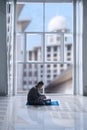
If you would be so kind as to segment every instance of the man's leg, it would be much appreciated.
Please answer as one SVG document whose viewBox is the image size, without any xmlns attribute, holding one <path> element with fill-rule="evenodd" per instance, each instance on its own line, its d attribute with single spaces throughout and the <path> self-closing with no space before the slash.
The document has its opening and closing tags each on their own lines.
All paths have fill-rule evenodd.
<svg viewBox="0 0 87 130">
<path fill-rule="evenodd" d="M 39 98 L 35 100 L 35 104 L 38 105 L 45 105 L 45 101 L 40 97 Z"/>
</svg>

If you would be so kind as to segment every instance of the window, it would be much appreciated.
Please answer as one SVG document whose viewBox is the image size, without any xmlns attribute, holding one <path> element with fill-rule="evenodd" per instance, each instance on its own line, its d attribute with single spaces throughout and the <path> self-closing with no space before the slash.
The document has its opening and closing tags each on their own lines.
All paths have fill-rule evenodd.
<svg viewBox="0 0 87 130">
<path fill-rule="evenodd" d="M 60 37 L 56 37 L 56 40 L 59 41 L 62 39 Z"/>
<path fill-rule="evenodd" d="M 61 69 L 60 72 L 63 72 L 64 70 L 65 69 Z"/>
<path fill-rule="evenodd" d="M 33 82 L 36 84 L 37 84 L 37 81 Z"/>
<path fill-rule="evenodd" d="M 43 65 L 41 65 L 41 68 L 43 68 Z"/>
<path fill-rule="evenodd" d="M 37 76 L 37 72 L 38 71 L 34 72 L 34 75 Z"/>
<path fill-rule="evenodd" d="M 37 61 L 38 57 L 38 52 L 37 51 L 33 52 L 35 53 L 35 61 Z"/>
<path fill-rule="evenodd" d="M 32 81 L 29 81 L 29 85 L 33 84 L 32 83 Z"/>
<path fill-rule="evenodd" d="M 26 33 L 25 39 L 26 37 L 26 48 L 25 46 L 26 50 L 25 48 L 26 54 L 26 58 L 27 62 L 32 61 L 36 61 L 41 62 L 43 60 L 42 57 L 43 53 L 42 55 L 42 35 L 43 34 L 39 33 L 34 32 L 36 33 L 30 33 L 26 32 L 25 35 Z"/>
<path fill-rule="evenodd" d="M 8 23 L 10 23 L 10 17 L 8 17 Z"/>
<path fill-rule="evenodd" d="M 50 66 L 51 65 L 47 65 L 48 69 Z"/>
<path fill-rule="evenodd" d="M 25 73 L 24 71 L 23 76 L 27 76 L 26 71 Z"/>
<path fill-rule="evenodd" d="M 47 60 L 50 61 L 52 60 L 48 58 Z"/>
<path fill-rule="evenodd" d="M 57 73 L 57 70 L 54 70 L 54 73 Z"/>
<path fill-rule="evenodd" d="M 37 68 L 37 64 L 35 64 L 34 67 Z"/>
<path fill-rule="evenodd" d="M 50 57 L 50 54 L 47 54 L 47 57 Z"/>
<path fill-rule="evenodd" d="M 71 45 L 67 45 L 67 50 L 71 50 Z"/>
<path fill-rule="evenodd" d="M 66 54 L 69 56 L 72 54 L 69 52 Z"/>
<path fill-rule="evenodd" d="M 54 75 L 54 78 L 58 76 L 56 75 Z"/>
<path fill-rule="evenodd" d="M 41 70 L 41 73 L 43 73 L 43 70 Z"/>
<path fill-rule="evenodd" d="M 11 4 L 8 4 L 7 8 L 8 6 L 7 11 L 9 15 L 11 12 Z"/>
<path fill-rule="evenodd" d="M 26 68 L 26 64 L 22 65 L 25 67 L 23 68 Z"/>
<path fill-rule="evenodd" d="M 54 57 L 54 61 L 57 61 L 56 57 L 55 59 Z"/>
<path fill-rule="evenodd" d="M 47 47 L 47 52 L 50 52 L 51 51 L 51 47 Z"/>
<path fill-rule="evenodd" d="M 57 67 L 57 64 L 54 64 L 54 67 Z"/>
<path fill-rule="evenodd" d="M 67 64 L 67 67 L 70 67 L 71 65 L 72 64 Z"/>
<path fill-rule="evenodd" d="M 28 83 L 25 81 L 23 81 L 23 85 L 26 85 Z"/>
<path fill-rule="evenodd" d="M 47 69 L 47 73 L 50 73 L 52 71 L 48 70 Z"/>
<path fill-rule="evenodd" d="M 47 75 L 47 78 L 50 78 L 50 75 Z"/>
<path fill-rule="evenodd" d="M 63 64 L 61 64 L 60 67 L 63 67 Z"/>
<path fill-rule="evenodd" d="M 56 55 L 58 54 L 54 54 L 54 57 L 58 56 Z"/>
<path fill-rule="evenodd" d="M 29 76 L 32 76 L 32 72 L 29 72 Z"/>
<path fill-rule="evenodd" d="M 51 57 L 50 59 L 47 58 L 47 54 L 51 54 L 52 57 L 54 55 L 54 53 L 56 53 L 57 52 L 57 55 L 58 55 L 57 61 L 59 62 L 60 61 L 60 56 L 62 53 L 61 53 L 61 47 L 59 48 L 60 44 L 61 44 L 61 42 L 59 43 L 56 41 L 55 37 L 56 38 L 56 36 L 58 34 L 52 33 L 52 34 L 48 33 L 45 34 L 45 48 L 48 48 L 46 52 L 46 49 L 45 49 L 45 61 L 52 61 L 53 62 L 53 61 L 56 61 L 54 58 Z M 49 37 L 53 37 L 54 38 L 54 41 L 52 43 L 50 42 Z M 49 48 L 49 47 L 51 47 Z M 50 52 L 48 53 L 48 52 Z M 57 32 L 56 32 L 57 33 Z M 50 45 L 50 46 L 49 46 Z M 60 53 L 61 53 L 61 54 Z"/>
<path fill-rule="evenodd" d="M 54 51 L 57 51 L 58 47 L 56 46 L 54 46 L 53 50 L 54 48 Z"/>
<path fill-rule="evenodd" d="M 29 51 L 29 60 L 32 60 L 32 51 Z"/>
<path fill-rule="evenodd" d="M 73 58 L 71 54 L 73 54 L 73 49 L 72 51 L 73 45 L 73 39 L 72 34 L 66 33 L 68 34 L 64 34 L 64 39 L 68 38 L 66 39 L 68 40 L 64 42 L 66 43 L 63 44 L 65 44 L 64 49 L 64 61 L 67 62 L 67 58 L 71 58 L 70 62 L 71 60 L 72 62 L 72 58 Z"/>
<path fill-rule="evenodd" d="M 32 68 L 32 64 L 29 64 L 29 68 Z"/>
<path fill-rule="evenodd" d="M 70 59 L 72 58 L 67 58 L 68 61 L 72 60 Z"/>
<path fill-rule="evenodd" d="M 47 80 L 47 83 L 50 83 L 50 80 Z"/>
</svg>

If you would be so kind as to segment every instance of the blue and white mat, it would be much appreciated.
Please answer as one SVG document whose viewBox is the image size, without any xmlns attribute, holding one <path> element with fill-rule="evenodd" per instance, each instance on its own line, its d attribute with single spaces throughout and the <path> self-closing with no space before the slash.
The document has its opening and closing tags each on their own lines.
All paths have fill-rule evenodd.
<svg viewBox="0 0 87 130">
<path fill-rule="evenodd" d="M 44 104 L 47 105 L 58 106 L 59 106 L 59 102 L 57 101 L 51 101 L 51 104 Z M 27 105 L 29 105 L 28 101 L 26 104 Z"/>
<path fill-rule="evenodd" d="M 57 101 L 51 101 L 51 105 L 55 106 L 59 106 L 59 102 Z"/>
</svg>

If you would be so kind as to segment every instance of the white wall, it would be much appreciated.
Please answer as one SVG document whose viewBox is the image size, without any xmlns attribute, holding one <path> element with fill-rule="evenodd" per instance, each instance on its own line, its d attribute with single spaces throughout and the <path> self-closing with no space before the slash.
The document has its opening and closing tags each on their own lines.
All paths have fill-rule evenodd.
<svg viewBox="0 0 87 130">
<path fill-rule="evenodd" d="M 7 95 L 7 55 L 6 40 L 6 1 L 2 0 L 0 0 L 0 95 Z"/>
</svg>

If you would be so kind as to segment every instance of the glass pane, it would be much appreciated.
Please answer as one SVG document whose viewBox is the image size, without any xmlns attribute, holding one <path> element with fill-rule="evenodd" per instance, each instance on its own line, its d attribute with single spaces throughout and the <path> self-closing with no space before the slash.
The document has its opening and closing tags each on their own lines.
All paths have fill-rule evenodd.
<svg viewBox="0 0 87 130">
<path fill-rule="evenodd" d="M 29 34 L 25 35 L 27 36 L 27 50 L 26 48 L 27 52 L 27 61 L 42 61 L 42 46 L 41 48 L 42 44 L 42 38 L 40 34 Z"/>
<path fill-rule="evenodd" d="M 18 64 L 17 67 L 17 88 L 18 86 L 17 91 L 19 93 L 24 93 L 28 92 L 28 90 L 35 86 L 39 81 L 43 81 L 44 77 L 44 70 L 42 69 L 44 69 L 42 64 Z"/>
<path fill-rule="evenodd" d="M 48 93 L 59 93 L 68 94 L 72 94 L 72 66 L 69 64 L 46 64 L 45 67 L 45 92 Z"/>
<path fill-rule="evenodd" d="M 21 32 L 25 31 L 26 32 L 42 32 L 43 30 L 43 4 L 41 3 L 26 3 L 24 4 L 17 4 L 17 15 L 16 13 L 17 17 L 17 31 Z"/>
<path fill-rule="evenodd" d="M 60 54 L 64 54 L 60 51 L 63 51 L 62 48 L 61 49 L 63 43 L 62 42 L 62 35 L 58 33 L 54 34 L 46 34 L 45 37 L 45 61 L 61 61 L 61 57 L 62 55 Z"/>
<path fill-rule="evenodd" d="M 72 28 L 72 12 L 73 8 L 72 3 L 46 3 L 45 6 L 45 31 L 48 32 L 64 31 L 66 31 L 70 30 L 71 32 Z"/>
<path fill-rule="evenodd" d="M 73 53 L 72 55 L 73 51 L 73 43 L 72 34 L 64 34 L 64 61 L 67 62 L 72 62 L 73 60 Z"/>
<path fill-rule="evenodd" d="M 17 64 L 17 80 L 16 78 L 17 82 L 16 80 L 17 85 L 16 83 L 17 87 L 17 93 L 24 93 L 26 92 L 22 90 L 24 90 L 23 83 L 23 68 L 25 68 L 26 64 Z M 27 86 L 26 81 L 27 81 L 25 77 L 25 82 L 24 80 L 25 84 L 26 88 L 27 87 L 26 84 Z"/>
<path fill-rule="evenodd" d="M 17 59 L 15 60 L 20 61 L 24 61 L 24 50 L 25 38 L 24 34 L 20 33 L 21 34 L 17 34 L 16 37 L 16 57 Z"/>
<path fill-rule="evenodd" d="M 17 67 L 17 88 L 18 86 L 17 91 L 19 93 L 24 93 L 28 92 L 28 90 L 36 85 L 39 81 L 43 81 L 44 83 L 45 92 L 48 93 L 57 93 L 72 94 L 72 65 L 70 64 L 45 64 L 45 66 L 42 64 L 18 64 Z"/>
</svg>

